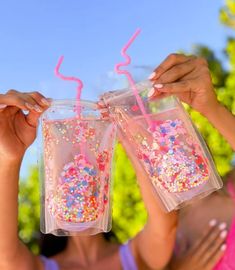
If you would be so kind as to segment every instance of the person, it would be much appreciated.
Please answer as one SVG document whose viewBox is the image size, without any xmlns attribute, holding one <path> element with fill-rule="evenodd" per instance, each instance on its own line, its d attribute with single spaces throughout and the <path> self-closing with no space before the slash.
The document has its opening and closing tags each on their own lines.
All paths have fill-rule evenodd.
<svg viewBox="0 0 235 270">
<path fill-rule="evenodd" d="M 225 186 L 222 191 L 218 191 L 207 197 L 185 208 L 180 210 L 178 227 L 174 255 L 170 263 L 168 268 L 174 270 L 205 270 L 214 269 L 218 270 L 235 269 L 234 257 L 235 251 L 235 185 L 235 174 L 233 170 L 229 175 Z M 149 98 L 153 100 L 159 97 L 163 97 L 174 94 L 182 101 L 186 103 L 205 116 L 224 137 L 235 151 L 235 118 L 230 111 L 225 108 L 217 99 L 213 86 L 208 66 L 206 60 L 202 58 L 194 56 L 188 56 L 180 54 L 171 54 L 156 68 L 149 78 L 153 82 L 153 87 L 149 92 Z"/>
<path fill-rule="evenodd" d="M 150 182 L 140 168 L 138 164 L 134 164 L 142 195 L 148 214 L 148 219 L 146 224 L 140 233 L 139 233 L 125 245 L 118 245 L 106 241 L 101 233 L 93 236 L 72 236 L 68 238 L 68 242 L 65 249 L 49 259 L 43 256 L 37 256 L 30 252 L 28 248 L 19 240 L 17 230 L 18 187 L 19 175 L 22 160 L 27 149 L 35 139 L 39 116 L 50 106 L 50 101 L 38 92 L 22 93 L 15 90 L 11 90 L 4 94 L 0 94 L 0 240 L 0 269 L 9 270 L 77 270 L 82 269 L 109 270 L 122 269 L 127 270 L 144 269 L 162 269 L 168 262 L 171 256 L 174 244 L 177 225 L 177 212 L 166 213 L 162 211 L 151 187 Z M 25 114 L 26 109 L 29 113 Z"/>
<path fill-rule="evenodd" d="M 194 270 L 198 269 L 209 270 L 213 269 L 218 270 L 235 269 L 234 255 L 235 253 L 235 185 L 235 168 L 224 178 L 224 186 L 221 190 L 217 191 L 206 197 L 184 208 L 180 209 L 179 216 L 179 226 L 178 224 L 176 243 L 174 253 L 168 268 L 171 270 L 183 270 L 190 269 Z"/>
<path fill-rule="evenodd" d="M 204 58 L 193 56 L 188 56 L 181 54 L 171 54 L 156 68 L 149 78 L 153 82 L 153 87 L 149 93 L 149 98 L 153 99 L 160 96 L 176 95 L 181 101 L 186 103 L 206 117 L 212 124 L 223 136 L 235 151 L 235 118 L 230 111 L 223 106 L 217 99 L 213 86 L 207 62 Z"/>
</svg>

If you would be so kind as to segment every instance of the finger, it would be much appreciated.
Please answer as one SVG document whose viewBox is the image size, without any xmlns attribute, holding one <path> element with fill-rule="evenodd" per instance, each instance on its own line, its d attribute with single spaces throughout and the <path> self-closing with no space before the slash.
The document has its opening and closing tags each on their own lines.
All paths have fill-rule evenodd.
<svg viewBox="0 0 235 270">
<path fill-rule="evenodd" d="M 214 269 L 212 268 L 218 263 L 225 253 L 227 247 L 226 244 L 223 244 L 220 248 L 216 250 L 216 251 L 210 259 L 210 260 L 207 261 L 206 264 L 205 264 L 203 269 L 208 270 Z"/>
<path fill-rule="evenodd" d="M 170 96 L 173 94 L 169 93 L 164 92 L 166 93 L 161 93 L 158 91 L 157 91 L 152 101 L 152 99 L 148 100 L 151 101 L 149 102 L 159 100 Z M 176 93 L 173 95 L 179 96 L 180 94 L 181 93 Z"/>
<path fill-rule="evenodd" d="M 5 94 L 0 94 L 0 104 L 1 104 L 0 108 L 0 112 L 3 112 L 5 108 L 9 107 L 8 106 L 12 107 L 13 112 L 18 110 L 20 109 L 28 111 L 34 111 L 38 113 L 42 113 L 49 106 L 44 104 L 42 108 L 41 104 L 46 102 L 42 100 L 44 97 L 38 93 L 34 92 L 29 94 L 22 93 L 15 90 L 10 90 Z M 47 104 L 51 101 L 47 100 Z"/>
<path fill-rule="evenodd" d="M 218 221 L 215 219 L 211 219 L 208 224 L 208 225 L 202 235 L 201 238 L 199 238 L 196 242 L 193 247 L 193 250 L 199 249 L 197 248 L 201 245 L 202 245 L 210 233 L 215 229 L 218 224 Z"/>
<path fill-rule="evenodd" d="M 151 88 L 148 94 L 148 98 L 151 100 L 157 97 L 158 95 L 158 93 L 167 93 L 171 94 L 187 92 L 190 93 L 193 91 L 195 82 L 193 81 L 195 80 L 184 80 L 186 81 L 175 82 L 177 83 L 161 84 L 154 84 L 152 90 Z"/>
<path fill-rule="evenodd" d="M 220 237 L 221 232 L 225 230 L 226 226 L 226 223 L 222 223 L 218 225 L 220 226 L 215 226 L 209 233 L 209 234 L 205 236 L 203 241 L 198 248 L 197 256 L 200 258 L 203 257 L 203 254 L 208 251 L 211 247 L 215 243 L 217 238 Z"/>
<path fill-rule="evenodd" d="M 10 90 L 6 93 L 8 94 L 0 94 L 0 104 L 3 104 L 7 106 L 14 106 L 23 110 L 27 110 L 27 106 L 25 104 L 25 100 L 24 100 L 19 92 L 15 90 Z"/>
<path fill-rule="evenodd" d="M 219 235 L 208 248 L 203 254 L 202 258 L 201 259 L 203 264 L 205 264 L 209 261 L 211 260 L 214 255 L 220 248 L 225 242 L 227 234 L 227 230 L 222 230 Z"/>
<path fill-rule="evenodd" d="M 25 103 L 29 110 L 33 110 L 39 113 L 43 112 L 44 110 L 50 106 L 51 100 L 46 98 L 38 92 L 32 92 L 30 93 L 24 93 L 22 94 L 24 99 L 28 102 Z"/>
<path fill-rule="evenodd" d="M 41 113 L 31 110 L 33 111 L 28 112 L 30 113 L 26 115 L 25 118 L 28 124 L 33 127 L 36 128 L 38 125 L 38 120 L 43 112 L 46 110 L 44 108 L 44 111 L 40 112 Z"/>
<path fill-rule="evenodd" d="M 25 104 L 29 111 L 34 111 L 38 113 L 41 113 L 43 111 L 43 107 L 38 104 L 30 95 L 26 94 L 25 94 L 21 97 L 25 100 Z"/>
<path fill-rule="evenodd" d="M 107 108 L 107 105 L 105 104 L 103 100 L 99 100 L 97 103 L 98 109 L 102 109 Z"/>
<path fill-rule="evenodd" d="M 30 92 L 30 98 L 34 101 L 36 105 L 35 104 L 33 110 L 30 111 L 28 115 L 26 115 L 26 120 L 30 126 L 37 127 L 38 125 L 38 120 L 42 113 L 47 110 L 51 102 L 51 99 L 47 99 L 43 96 L 38 93 L 35 93 L 34 92 L 32 96 Z M 41 106 L 37 105 L 40 104 L 41 104 Z M 36 104 L 36 102 L 37 102 L 39 103 Z M 26 96 L 29 97 L 29 95 Z M 33 99 L 32 97 L 33 96 Z"/>
<path fill-rule="evenodd" d="M 110 116 L 110 114 L 107 106 L 104 102 L 103 100 L 99 100 L 97 103 L 97 106 L 101 114 L 102 118 L 106 118 Z"/>
<path fill-rule="evenodd" d="M 149 77 L 150 80 L 155 80 L 159 78 L 162 74 L 175 65 L 183 63 L 188 61 L 196 57 L 194 56 L 188 56 L 181 54 L 177 54 L 173 53 L 175 54 L 170 54 L 154 71 Z"/>
<path fill-rule="evenodd" d="M 4 109 L 8 106 L 5 104 L 0 104 L 0 112 L 4 111 Z"/>
<path fill-rule="evenodd" d="M 181 64 L 176 65 L 169 69 L 165 72 L 157 79 L 157 83 L 163 83 L 163 84 L 167 83 L 171 83 L 175 82 L 180 79 L 183 79 L 187 74 L 191 73 L 192 76 L 192 72 L 196 67 L 196 62 L 192 60 L 188 60 L 188 61 Z"/>
<path fill-rule="evenodd" d="M 40 93 L 36 91 L 34 92 L 27 93 L 35 100 L 35 101 L 38 105 L 42 107 L 46 107 L 50 106 L 52 100 L 48 98 L 47 98 Z"/>
</svg>

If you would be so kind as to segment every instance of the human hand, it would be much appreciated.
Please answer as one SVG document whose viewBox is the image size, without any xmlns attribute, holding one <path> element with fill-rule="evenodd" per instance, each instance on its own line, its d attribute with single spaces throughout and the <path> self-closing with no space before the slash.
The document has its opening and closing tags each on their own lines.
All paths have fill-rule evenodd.
<svg viewBox="0 0 235 270">
<path fill-rule="evenodd" d="M 162 96 L 162 97 L 174 94 L 182 101 L 193 107 L 193 108 L 206 116 L 212 112 L 216 112 L 216 108 L 218 107 L 219 103 L 217 100 L 215 92 L 213 86 L 208 65 L 205 59 L 200 57 L 192 56 L 186 56 L 182 54 L 171 54 L 156 68 L 149 78 L 153 83 L 153 87 L 149 93 L 149 98 L 152 99 Z"/>
<path fill-rule="evenodd" d="M 3 160 L 21 160 L 23 156 L 26 149 L 31 145 L 34 140 L 36 136 L 36 130 L 38 123 L 38 119 L 43 112 L 49 107 L 50 101 L 38 92 L 26 93 L 22 93 L 15 90 L 11 90 L 4 94 L 0 94 L 0 155 Z M 26 116 L 22 110 L 30 111 Z"/>
<path fill-rule="evenodd" d="M 177 259 L 177 258 L 172 260 L 170 270 L 211 270 L 215 267 L 216 263 L 220 260 L 224 253 L 226 248 L 225 240 L 227 235 L 226 223 L 221 223 L 217 225 L 216 220 L 211 220 L 208 227 L 201 237 L 195 244 L 186 254 L 186 255 L 182 257 Z"/>
</svg>

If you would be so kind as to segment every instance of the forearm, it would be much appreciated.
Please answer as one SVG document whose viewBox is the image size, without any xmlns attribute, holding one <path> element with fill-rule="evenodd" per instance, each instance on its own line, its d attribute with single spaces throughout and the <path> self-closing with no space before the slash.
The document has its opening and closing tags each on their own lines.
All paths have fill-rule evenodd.
<svg viewBox="0 0 235 270">
<path fill-rule="evenodd" d="M 137 262 L 140 266 L 143 264 L 151 269 L 160 269 L 164 267 L 168 262 L 171 256 L 175 240 L 175 236 L 177 224 L 177 212 L 166 213 L 162 209 L 156 193 L 149 177 L 145 172 L 138 159 L 133 156 L 132 149 L 125 139 L 124 140 L 120 135 L 120 139 L 128 155 L 131 159 L 133 165 L 135 169 L 141 193 L 148 215 L 148 219 L 146 224 L 143 230 L 133 239 L 131 243 L 133 252 Z"/>
<path fill-rule="evenodd" d="M 221 104 L 219 104 L 216 109 L 212 110 L 210 110 L 210 112 L 206 114 L 204 114 L 207 118 L 212 124 L 221 134 L 226 139 L 233 149 L 234 151 L 235 149 L 235 116 L 229 111 Z"/>
<path fill-rule="evenodd" d="M 163 206 L 158 197 L 154 187 L 151 182 L 151 179 L 141 172 L 139 175 L 137 172 L 137 176 L 140 189 L 142 197 L 148 214 L 148 218 L 147 222 L 146 227 L 149 227 L 149 229 L 154 230 L 154 233 L 158 233 L 160 237 L 165 238 L 169 233 L 172 229 L 173 228 L 177 226 L 177 212 L 173 211 L 169 213 L 164 210 L 163 211 Z"/>
<path fill-rule="evenodd" d="M 0 252 L 1 256 L 12 257 L 16 251 L 18 244 L 19 244 L 17 228 L 18 220 L 18 187 L 19 173 L 21 162 L 21 160 L 13 161 L 0 160 L 0 240 L 1 238 L 0 245 Z"/>
<path fill-rule="evenodd" d="M 140 253 L 140 257 L 151 267 L 155 269 L 157 268 L 160 269 L 165 266 L 170 259 L 175 241 L 175 237 L 177 225 L 177 212 L 175 211 L 168 213 L 163 211 L 157 198 L 153 187 L 149 178 L 147 178 L 140 174 L 138 176 L 138 180 L 141 191 L 142 197 L 146 207 L 148 214 L 148 219 L 146 224 L 144 228 L 137 237 L 138 244 L 138 248 Z"/>
<path fill-rule="evenodd" d="M 18 237 L 18 191 L 19 173 L 21 164 L 21 160 L 13 161 L 8 162 L 5 160 L 0 159 L 0 240 L 0 268 L 8 270 L 15 269 L 23 269 L 28 270 L 35 269 L 42 269 L 42 265 L 38 258 L 31 253 L 29 251 L 25 245 L 21 243 Z"/>
</svg>

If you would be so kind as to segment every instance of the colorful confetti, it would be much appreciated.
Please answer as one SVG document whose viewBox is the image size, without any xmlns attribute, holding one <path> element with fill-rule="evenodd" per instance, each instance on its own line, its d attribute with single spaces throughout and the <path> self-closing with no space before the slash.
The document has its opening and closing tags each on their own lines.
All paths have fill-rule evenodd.
<svg viewBox="0 0 235 270">
<path fill-rule="evenodd" d="M 108 200 L 103 197 L 108 198 L 109 190 L 107 187 L 107 179 L 109 179 L 109 174 L 107 174 L 105 182 L 106 188 L 102 187 L 102 180 L 98 171 L 81 155 L 74 156 L 74 160 L 65 165 L 60 175 L 59 181 L 56 192 L 53 195 L 53 197 L 50 196 L 48 202 L 50 212 L 61 221 L 76 223 L 90 222 L 95 220 L 104 212 L 103 204 L 107 204 Z M 97 166 L 103 165 L 105 171 L 105 166 L 101 161 Z M 109 161 L 107 156 L 106 162 Z M 100 193 L 104 190 L 104 194 Z M 99 154 L 103 155 L 104 153 Z"/>
<path fill-rule="evenodd" d="M 151 134 L 151 139 L 139 136 L 141 139 L 140 146 L 137 152 L 138 158 L 143 162 L 144 166 L 150 177 L 154 185 L 173 193 L 187 191 L 204 183 L 209 179 L 209 176 L 207 163 L 199 146 L 185 128 L 184 123 L 179 119 L 172 120 L 154 121 L 154 127 L 147 131 Z"/>
<path fill-rule="evenodd" d="M 43 120 L 44 155 L 45 177 L 45 194 L 46 206 L 50 214 L 59 222 L 63 222 L 72 224 L 76 224 L 94 221 L 103 216 L 109 203 L 110 181 L 110 172 L 113 150 L 113 144 L 115 136 L 115 126 L 109 122 L 104 120 L 82 121 L 76 117 L 72 119 L 58 120 Z M 79 152 L 80 149 L 79 144 L 86 141 L 86 157 Z M 105 131 L 109 138 L 103 143 Z"/>
</svg>

